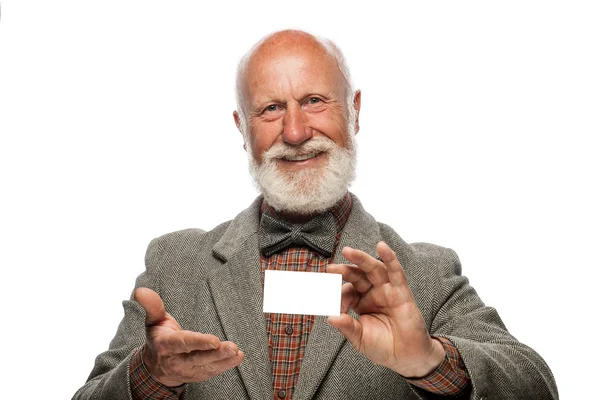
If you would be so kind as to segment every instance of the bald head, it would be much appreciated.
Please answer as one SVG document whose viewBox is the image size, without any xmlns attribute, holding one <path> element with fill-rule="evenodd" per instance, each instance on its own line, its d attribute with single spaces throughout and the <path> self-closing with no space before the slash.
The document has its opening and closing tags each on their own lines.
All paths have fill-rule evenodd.
<svg viewBox="0 0 600 400">
<path fill-rule="evenodd" d="M 337 46 L 330 40 L 317 37 L 306 32 L 297 30 L 283 30 L 268 35 L 255 44 L 244 56 L 239 62 L 236 83 L 236 93 L 237 111 L 240 117 L 241 129 L 244 134 L 246 127 L 248 102 L 254 83 L 261 79 L 269 79 L 268 74 L 277 73 L 277 67 L 294 57 L 303 59 L 307 62 L 320 64 L 322 73 L 332 75 L 330 78 L 335 81 L 344 94 L 345 100 L 348 107 L 348 118 L 352 120 L 354 94 L 348 68 L 343 55 Z"/>
</svg>

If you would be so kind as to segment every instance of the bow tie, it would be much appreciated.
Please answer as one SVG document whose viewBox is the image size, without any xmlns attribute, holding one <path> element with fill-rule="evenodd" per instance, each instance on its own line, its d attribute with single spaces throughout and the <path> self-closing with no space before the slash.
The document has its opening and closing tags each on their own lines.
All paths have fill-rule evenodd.
<svg viewBox="0 0 600 400">
<path fill-rule="evenodd" d="M 266 213 L 263 213 L 260 224 L 260 248 L 264 256 L 269 257 L 291 246 L 307 247 L 326 257 L 330 257 L 333 251 L 337 232 L 335 218 L 330 212 L 324 214 L 320 214 L 304 224 L 293 224 L 273 217 Z"/>
</svg>

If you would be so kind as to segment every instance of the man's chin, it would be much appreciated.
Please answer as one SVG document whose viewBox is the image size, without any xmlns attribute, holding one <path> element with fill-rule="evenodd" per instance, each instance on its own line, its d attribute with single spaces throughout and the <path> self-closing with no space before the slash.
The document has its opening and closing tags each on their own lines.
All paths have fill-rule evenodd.
<svg viewBox="0 0 600 400">
<path fill-rule="evenodd" d="M 303 168 L 298 170 L 294 170 L 279 168 L 278 169 L 280 177 L 285 180 L 288 185 L 293 185 L 296 189 L 300 190 L 304 188 L 308 189 L 308 188 L 317 186 L 320 179 L 322 179 L 324 175 L 324 168 L 312 167 L 308 168 Z"/>
</svg>

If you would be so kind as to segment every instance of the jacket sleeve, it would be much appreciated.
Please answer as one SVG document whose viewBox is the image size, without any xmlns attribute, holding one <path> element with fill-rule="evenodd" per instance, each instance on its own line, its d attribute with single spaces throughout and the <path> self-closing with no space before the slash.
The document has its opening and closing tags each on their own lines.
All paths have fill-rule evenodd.
<svg viewBox="0 0 600 400">
<path fill-rule="evenodd" d="M 134 301 L 133 294 L 129 300 L 123 301 L 124 317 L 120 323 L 115 336 L 111 342 L 108 350 L 97 356 L 94 367 L 85 385 L 76 392 L 73 399 L 82 400 L 132 400 L 130 385 L 129 364 L 131 358 L 138 348 L 145 343 L 145 313 L 142 307 Z M 156 262 L 159 257 L 160 247 L 160 239 L 154 239 L 149 245 L 146 254 L 146 271 L 137 278 L 135 288 L 142 287 L 147 287 L 161 293 L 155 278 L 157 271 Z"/>
<path fill-rule="evenodd" d="M 437 284 L 433 289 L 435 295 L 434 305 L 430 318 L 430 334 L 446 338 L 456 346 L 463 360 L 470 377 L 472 386 L 470 399 L 520 399 L 543 400 L 558 399 L 557 389 L 552 373 L 542 358 L 532 349 L 510 335 L 495 309 L 484 304 L 470 285 L 467 278 L 461 275 L 461 265 L 457 255 L 453 250 L 437 247 L 441 262 L 437 263 L 437 279 L 432 280 Z M 427 392 L 414 388 L 420 397 L 428 399 L 433 398 Z"/>
</svg>

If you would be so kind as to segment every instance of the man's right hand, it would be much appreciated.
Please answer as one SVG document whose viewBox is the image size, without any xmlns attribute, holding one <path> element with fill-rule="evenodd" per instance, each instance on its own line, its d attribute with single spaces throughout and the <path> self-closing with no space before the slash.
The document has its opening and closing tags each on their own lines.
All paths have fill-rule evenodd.
<svg viewBox="0 0 600 400">
<path fill-rule="evenodd" d="M 235 367 L 240 364 L 244 357 L 244 353 L 240 351 L 235 343 L 227 341 L 222 342 L 214 335 L 183 330 L 179 324 L 171 315 L 166 312 L 163 301 L 157 293 L 147 288 L 137 288 L 134 293 L 134 299 L 145 309 L 146 341 L 143 352 L 143 362 L 153 378 L 157 381 L 167 386 L 172 387 L 191 382 L 201 382 Z"/>
</svg>

